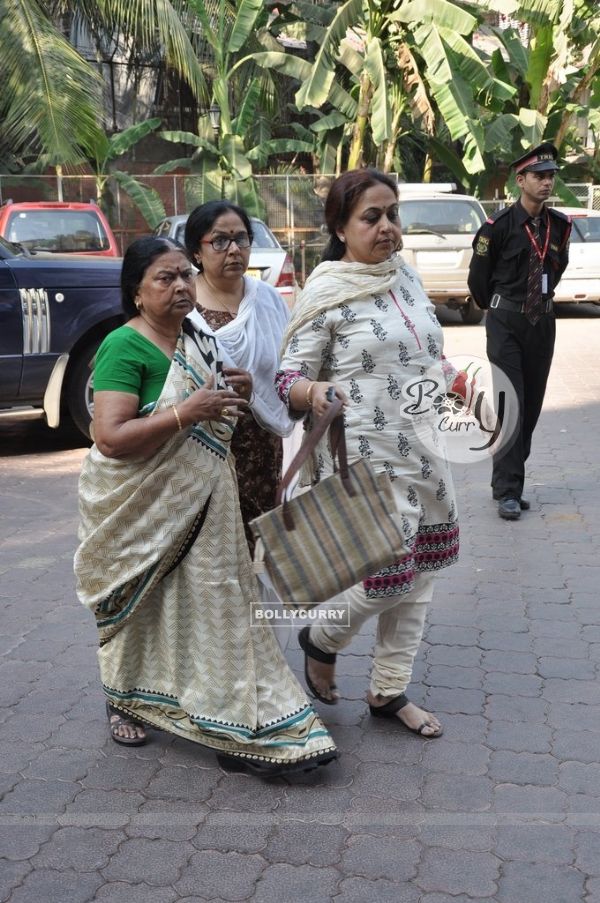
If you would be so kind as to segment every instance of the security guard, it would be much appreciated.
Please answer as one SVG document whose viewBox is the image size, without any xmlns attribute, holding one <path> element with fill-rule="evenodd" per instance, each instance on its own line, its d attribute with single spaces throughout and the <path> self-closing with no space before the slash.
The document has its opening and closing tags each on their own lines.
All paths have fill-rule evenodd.
<svg viewBox="0 0 600 903">
<path fill-rule="evenodd" d="M 486 319 L 487 353 L 489 360 L 506 374 L 515 390 L 519 403 L 519 417 L 512 445 L 494 457 L 492 479 L 493 498 L 499 502 L 497 514 L 504 519 L 515 520 L 531 506 L 522 496 L 526 460 L 530 452 L 532 435 L 541 411 L 555 343 L 554 291 L 568 263 L 568 247 L 571 225 L 569 218 L 544 204 L 552 193 L 558 153 L 553 143 L 543 143 L 512 163 L 520 193 L 519 201 L 493 214 L 481 227 L 474 238 L 468 285 L 471 293 L 480 308 L 488 310 Z"/>
</svg>

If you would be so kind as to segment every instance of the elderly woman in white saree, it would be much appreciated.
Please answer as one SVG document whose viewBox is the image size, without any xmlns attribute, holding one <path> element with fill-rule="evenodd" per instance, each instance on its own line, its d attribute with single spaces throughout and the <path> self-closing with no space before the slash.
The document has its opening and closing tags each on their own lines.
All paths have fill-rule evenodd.
<svg viewBox="0 0 600 903">
<path fill-rule="evenodd" d="M 271 628 L 259 619 L 253 625 L 251 613 L 259 603 L 238 503 L 235 476 L 228 451 L 235 418 L 246 410 L 252 381 L 242 370 L 230 370 L 226 387 L 214 339 L 197 331 L 185 318 L 193 306 L 193 273 L 185 254 L 168 240 L 151 238 L 133 242 L 124 257 L 122 283 L 126 324 L 109 335 L 97 353 L 95 376 L 94 444 L 84 463 L 80 481 L 80 545 L 74 561 L 79 599 L 95 613 L 100 636 L 99 665 L 114 742 L 135 746 L 146 741 L 144 722 L 216 750 L 221 765 L 270 777 L 308 769 L 336 758 L 335 746 L 282 657 Z"/>
</svg>

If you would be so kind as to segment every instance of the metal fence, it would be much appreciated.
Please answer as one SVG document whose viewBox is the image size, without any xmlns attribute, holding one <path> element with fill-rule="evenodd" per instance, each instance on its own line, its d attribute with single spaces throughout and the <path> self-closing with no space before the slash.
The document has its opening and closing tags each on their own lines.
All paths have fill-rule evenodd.
<svg viewBox="0 0 600 903">
<path fill-rule="evenodd" d="M 300 283 L 318 262 L 325 240 L 321 228 L 323 221 L 323 205 L 333 176 L 308 175 L 261 175 L 256 177 L 260 194 L 265 206 L 265 219 L 282 244 L 292 254 Z M 96 184 L 94 176 L 64 176 L 0 175 L 0 204 L 10 199 L 16 201 L 57 200 L 84 202 L 96 198 Z M 186 175 L 160 175 L 144 174 L 135 176 L 142 183 L 155 189 L 162 199 L 167 215 L 186 213 L 196 205 L 194 177 Z M 109 219 L 122 251 L 134 237 L 148 233 L 148 227 L 129 197 L 122 191 L 117 183 L 111 181 L 108 187 Z M 570 184 L 569 188 L 576 194 L 581 204 L 595 210 L 600 210 L 600 185 Z M 482 203 L 488 214 L 505 205 L 505 200 L 484 200 Z"/>
</svg>

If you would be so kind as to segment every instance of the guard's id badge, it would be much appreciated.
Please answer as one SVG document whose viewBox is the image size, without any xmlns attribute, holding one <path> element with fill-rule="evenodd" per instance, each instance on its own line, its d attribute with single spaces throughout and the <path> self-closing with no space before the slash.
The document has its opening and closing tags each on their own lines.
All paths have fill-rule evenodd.
<svg viewBox="0 0 600 903">
<path fill-rule="evenodd" d="M 545 295 L 548 293 L 548 274 L 543 272 L 542 277 L 542 294 Z"/>
</svg>

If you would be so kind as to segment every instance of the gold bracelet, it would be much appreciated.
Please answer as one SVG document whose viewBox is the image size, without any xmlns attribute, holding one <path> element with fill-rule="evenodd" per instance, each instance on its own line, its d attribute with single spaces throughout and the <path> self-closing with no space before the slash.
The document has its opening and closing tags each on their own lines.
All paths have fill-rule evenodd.
<svg viewBox="0 0 600 903">
<path fill-rule="evenodd" d="M 309 409 L 312 408 L 312 399 L 311 401 L 312 392 L 314 388 L 315 382 L 309 380 L 309 384 L 307 388 L 305 401 Z"/>
<path fill-rule="evenodd" d="M 180 417 L 179 413 L 175 404 L 174 403 L 171 407 L 176 420 L 177 421 L 178 431 L 181 431 L 183 428 Z"/>
</svg>

